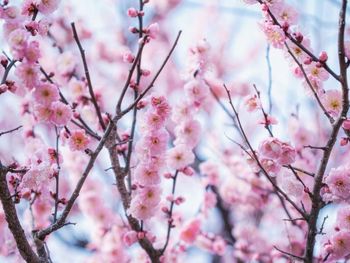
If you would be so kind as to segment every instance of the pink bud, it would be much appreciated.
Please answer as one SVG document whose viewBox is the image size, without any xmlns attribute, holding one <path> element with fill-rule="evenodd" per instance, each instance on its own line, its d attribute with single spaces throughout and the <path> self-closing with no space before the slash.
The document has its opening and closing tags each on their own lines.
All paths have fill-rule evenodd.
<svg viewBox="0 0 350 263">
<path fill-rule="evenodd" d="M 305 59 L 303 63 L 306 65 L 310 65 L 312 63 L 312 59 L 309 57 Z"/>
<path fill-rule="evenodd" d="M 128 246 L 130 246 L 136 242 L 138 238 L 138 235 L 136 231 L 130 231 L 126 232 L 123 236 L 123 242 Z"/>
<path fill-rule="evenodd" d="M 350 130 L 350 120 L 348 119 L 347 119 L 343 122 L 342 127 L 346 130 Z"/>
<path fill-rule="evenodd" d="M 341 137 L 340 144 L 342 146 L 343 146 L 347 145 L 348 141 L 348 138 L 343 137 L 342 139 Z"/>
<path fill-rule="evenodd" d="M 151 72 L 149 71 L 151 70 L 143 69 L 142 68 L 141 73 L 142 75 L 146 77 L 150 75 Z"/>
<path fill-rule="evenodd" d="M 129 27 L 129 31 L 132 33 L 134 33 L 134 34 L 139 32 L 137 28 L 135 27 Z"/>
<path fill-rule="evenodd" d="M 3 67 L 6 68 L 8 64 L 8 61 L 6 57 L 4 56 L 0 56 L 0 62 Z"/>
<path fill-rule="evenodd" d="M 138 11 L 134 8 L 129 8 L 127 11 L 127 15 L 130 17 L 137 17 L 138 15 Z"/>
<path fill-rule="evenodd" d="M 268 7 L 265 3 L 263 5 L 262 3 L 261 10 L 265 12 L 268 11 L 269 8 Z"/>
<path fill-rule="evenodd" d="M 147 102 L 143 100 L 140 100 L 137 104 L 137 106 L 136 106 L 138 110 L 139 110 L 143 108 L 147 105 Z"/>
<path fill-rule="evenodd" d="M 323 64 L 320 62 L 316 62 L 316 67 L 319 68 L 323 67 Z"/>
<path fill-rule="evenodd" d="M 168 208 L 164 206 L 164 207 L 161 208 L 162 212 L 167 213 L 169 213 L 169 209 Z"/>
<path fill-rule="evenodd" d="M 324 51 L 322 51 L 319 55 L 319 61 L 322 62 L 326 62 L 328 60 L 328 56 L 326 52 Z"/>
<path fill-rule="evenodd" d="M 81 115 L 77 112 L 74 112 L 73 115 L 74 118 L 78 119 L 80 116 Z"/>
<path fill-rule="evenodd" d="M 137 235 L 138 239 L 141 239 L 145 238 L 146 235 L 145 232 L 138 232 Z"/>
<path fill-rule="evenodd" d="M 125 52 L 123 56 L 123 60 L 124 62 L 133 63 L 133 62 L 135 58 L 133 54 L 129 51 Z"/>
<path fill-rule="evenodd" d="M 179 205 L 185 202 L 185 198 L 181 196 L 180 196 L 178 197 L 177 197 L 175 201 L 174 201 L 176 205 Z"/>
<path fill-rule="evenodd" d="M 303 41 L 303 35 L 299 32 L 294 34 L 296 40 L 300 43 Z"/>
<path fill-rule="evenodd" d="M 288 22 L 284 22 L 282 25 L 282 29 L 286 32 L 288 31 L 289 27 L 289 23 Z"/>
<path fill-rule="evenodd" d="M 164 178 L 169 179 L 173 178 L 173 175 L 170 173 L 166 173 L 162 176 L 164 176 Z"/>
<path fill-rule="evenodd" d="M 182 171 L 185 175 L 190 176 L 194 175 L 194 173 L 195 173 L 193 168 L 189 167 L 185 167 Z"/>
</svg>

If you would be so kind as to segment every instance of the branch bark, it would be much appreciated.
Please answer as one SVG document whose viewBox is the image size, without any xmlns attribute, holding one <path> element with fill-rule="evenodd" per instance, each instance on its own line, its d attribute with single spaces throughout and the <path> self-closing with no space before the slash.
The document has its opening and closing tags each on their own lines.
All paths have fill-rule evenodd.
<svg viewBox="0 0 350 263">
<path fill-rule="evenodd" d="M 0 198 L 8 226 L 15 240 L 18 249 L 20 254 L 26 262 L 33 263 L 38 263 L 42 262 L 33 250 L 29 243 L 24 231 L 20 223 L 15 206 L 12 200 L 10 192 L 7 184 L 6 175 L 8 171 L 7 168 L 0 163 Z"/>
<path fill-rule="evenodd" d="M 317 221 L 322 201 L 320 196 L 320 192 L 322 185 L 323 179 L 327 166 L 328 162 L 338 135 L 340 129 L 343 122 L 347 115 L 349 108 L 349 94 L 347 78 L 347 68 L 345 60 L 344 43 L 344 37 L 346 13 L 347 4 L 347 0 L 343 0 L 341 9 L 339 15 L 339 22 L 338 45 L 338 55 L 340 71 L 340 80 L 342 88 L 342 109 L 341 114 L 334 124 L 330 137 L 328 141 L 315 177 L 315 181 L 313 191 L 312 207 L 309 218 L 309 227 L 308 232 L 306 249 L 305 256 L 305 263 L 312 263 L 316 236 L 317 232 Z"/>
</svg>

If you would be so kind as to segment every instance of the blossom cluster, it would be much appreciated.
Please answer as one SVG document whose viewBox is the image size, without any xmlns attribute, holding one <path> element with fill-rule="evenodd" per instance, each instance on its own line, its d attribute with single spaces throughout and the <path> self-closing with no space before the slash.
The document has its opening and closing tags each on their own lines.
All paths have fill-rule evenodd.
<svg viewBox="0 0 350 263">
<path fill-rule="evenodd" d="M 260 143 L 259 148 L 259 161 L 266 171 L 272 174 L 276 175 L 280 170 L 282 166 L 291 164 L 295 161 L 296 157 L 296 152 L 294 148 L 289 144 L 281 141 L 273 137 L 269 137 Z"/>
<path fill-rule="evenodd" d="M 156 214 L 161 198 L 161 190 L 160 186 L 161 178 L 161 172 L 164 167 L 164 158 L 167 148 L 169 135 L 165 127 L 167 121 L 170 115 L 171 109 L 165 97 L 163 96 L 152 96 L 150 99 L 150 104 L 142 119 L 142 135 L 135 147 L 136 155 L 139 161 L 134 172 L 134 184 L 137 190 L 133 190 L 133 194 L 131 204 L 128 212 L 135 217 L 141 220 L 149 219 Z"/>
</svg>

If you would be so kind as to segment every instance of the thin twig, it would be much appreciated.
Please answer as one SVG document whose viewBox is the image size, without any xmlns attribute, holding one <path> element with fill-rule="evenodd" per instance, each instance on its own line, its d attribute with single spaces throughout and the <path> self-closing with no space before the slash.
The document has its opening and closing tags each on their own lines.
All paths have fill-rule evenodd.
<svg viewBox="0 0 350 263">
<path fill-rule="evenodd" d="M 174 205 L 174 200 L 172 200 L 170 204 L 170 208 L 168 214 L 168 225 L 166 239 L 165 243 L 161 251 L 162 256 L 163 255 L 169 243 L 171 230 L 174 226 L 173 225 L 173 221 L 172 217 Z M 177 169 L 172 179 L 173 180 L 172 189 L 172 197 L 174 198 L 176 186 L 177 179 L 179 171 Z"/>
<path fill-rule="evenodd" d="M 3 132 L 0 132 L 0 136 L 4 136 L 3 135 L 11 133 L 18 130 L 24 126 L 21 125 L 17 127 Z"/>
<path fill-rule="evenodd" d="M 91 100 L 94 106 L 96 114 L 99 120 L 99 122 L 103 130 L 105 130 L 106 126 L 103 120 L 102 113 L 101 115 L 101 110 L 97 102 L 96 97 L 94 92 L 90 75 L 85 55 L 85 51 L 82 46 L 79 39 L 74 22 L 72 22 L 71 25 L 73 33 L 73 36 L 78 46 L 81 56 L 83 63 L 84 71 L 88 86 L 89 93 L 91 97 Z"/>
<path fill-rule="evenodd" d="M 152 80 L 149 84 L 147 88 L 141 92 L 141 93 L 135 101 L 129 106 L 124 110 L 122 111 L 122 115 L 124 115 L 127 113 L 136 106 L 139 101 L 143 98 L 154 85 L 160 74 L 164 68 L 171 56 L 176 46 L 181 35 L 182 31 L 180 30 L 168 54 L 164 60 L 162 64 Z"/>
</svg>

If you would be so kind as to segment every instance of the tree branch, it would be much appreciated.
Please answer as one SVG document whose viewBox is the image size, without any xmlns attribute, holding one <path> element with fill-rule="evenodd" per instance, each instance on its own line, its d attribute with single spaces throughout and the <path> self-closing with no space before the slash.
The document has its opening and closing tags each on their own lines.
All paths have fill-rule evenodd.
<svg viewBox="0 0 350 263">
<path fill-rule="evenodd" d="M 102 117 L 101 111 L 96 99 L 93 88 L 89 71 L 85 55 L 85 51 L 82 46 L 79 39 L 75 26 L 75 25 L 72 21 L 71 25 L 73 33 L 73 36 L 78 46 L 81 56 L 83 63 L 85 76 L 87 80 L 89 93 L 91 97 L 91 100 L 94 106 L 96 113 L 97 116 L 99 120 L 100 125 L 104 131 L 106 127 Z"/>
<path fill-rule="evenodd" d="M 10 192 L 7 184 L 6 175 L 9 170 L 0 163 L 0 198 L 8 226 L 15 240 L 18 249 L 20 254 L 26 262 L 33 263 L 40 263 L 41 261 L 37 255 L 36 255 L 28 241 L 27 238 L 18 218 L 15 206 L 12 200 Z"/>
</svg>

